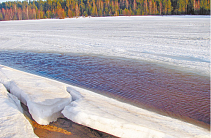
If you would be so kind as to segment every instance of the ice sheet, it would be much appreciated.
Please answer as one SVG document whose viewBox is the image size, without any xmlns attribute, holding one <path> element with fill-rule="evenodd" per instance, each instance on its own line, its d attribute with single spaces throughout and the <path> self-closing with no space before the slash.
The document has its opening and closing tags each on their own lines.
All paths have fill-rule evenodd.
<svg viewBox="0 0 211 138">
<path fill-rule="evenodd" d="M 196 138 L 209 138 L 209 131 L 191 124 L 187 123 L 168 117 L 160 115 L 156 113 L 152 112 L 139 108 L 133 106 L 125 103 L 122 103 L 113 99 L 103 96 L 81 88 L 73 86 L 68 86 L 67 90 L 73 97 L 73 102 L 68 106 L 66 106 L 62 112 L 64 115 L 66 117 L 77 123 L 112 134 L 116 136 L 126 138 L 130 137 L 137 138 L 169 138 L 177 137 Z"/>
<path fill-rule="evenodd" d="M 7 92 L 6 88 L 0 82 L 0 103 L 1 107 L 0 116 L 0 137 L 5 138 L 30 138 L 28 137 L 32 138 L 37 137 L 34 133 L 31 125 L 27 119 L 24 116 L 22 112 L 22 108 L 20 104 L 20 101 L 14 96 Z"/>
<path fill-rule="evenodd" d="M 62 116 L 61 111 L 67 105 L 71 102 L 71 95 L 66 91 L 66 87 L 58 82 L 44 78 L 34 75 L 26 73 L 16 70 L 3 66 L 0 66 L 0 82 L 4 84 L 8 90 L 9 91 L 14 95 L 23 103 L 28 106 L 29 110 L 30 113 L 35 121 L 40 124 L 44 125 L 48 124 L 53 121 L 55 121 L 58 117 Z"/>
<path fill-rule="evenodd" d="M 138 16 L 134 17 L 99 17 L 71 19 L 57 20 L 56 19 L 50 20 L 39 20 L 17 21 L 12 21 L 0 22 L 0 50 L 25 50 L 43 52 L 70 53 L 96 54 L 99 55 L 119 57 L 142 60 L 153 62 L 166 65 L 173 65 L 173 68 L 176 68 L 199 73 L 205 75 L 209 75 L 210 52 L 209 48 L 210 44 L 210 16 Z"/>
</svg>

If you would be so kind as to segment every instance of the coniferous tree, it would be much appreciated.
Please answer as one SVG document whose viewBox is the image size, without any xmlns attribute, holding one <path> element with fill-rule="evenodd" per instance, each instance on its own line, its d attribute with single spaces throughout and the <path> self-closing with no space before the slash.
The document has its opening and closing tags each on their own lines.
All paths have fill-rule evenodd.
<svg viewBox="0 0 211 138">
<path fill-rule="evenodd" d="M 40 0 L 36 0 L 38 1 L 32 0 L 34 1 L 22 1 L 6 2 L 0 3 L 0 20 L 21 20 L 32 19 L 55 18 L 59 18 L 85 16 L 115 16 L 124 15 L 128 16 L 135 15 L 155 15 L 160 14 L 164 15 L 177 14 L 205 14 L 210 15 L 210 0 L 44 0 L 46 1 Z"/>
<path fill-rule="evenodd" d="M 1 22 L 4 18 L 3 19 L 3 15 L 0 9 L 0 20 Z"/>
<path fill-rule="evenodd" d="M 172 10 L 171 1 L 169 0 L 167 2 L 167 14 L 170 15 Z"/>
</svg>

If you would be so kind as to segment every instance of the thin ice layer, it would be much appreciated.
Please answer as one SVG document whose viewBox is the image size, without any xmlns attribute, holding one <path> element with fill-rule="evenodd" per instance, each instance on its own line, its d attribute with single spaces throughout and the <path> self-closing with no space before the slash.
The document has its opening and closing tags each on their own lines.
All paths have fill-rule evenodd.
<svg viewBox="0 0 211 138">
<path fill-rule="evenodd" d="M 9 138 L 13 137 L 14 138 L 32 138 L 37 137 L 34 133 L 31 125 L 27 119 L 24 116 L 22 112 L 22 108 L 20 104 L 20 101 L 14 96 L 7 92 L 6 88 L 0 82 L 0 104 L 1 108 L 0 113 L 0 137 Z"/>
<path fill-rule="evenodd" d="M 30 113 L 35 121 L 40 124 L 45 125 L 50 123 L 51 122 L 56 120 L 57 118 L 62 116 L 61 111 L 67 105 L 71 102 L 71 95 L 66 91 L 66 87 L 62 84 L 52 80 L 27 73 L 12 69 L 8 67 L 4 66 L 0 66 L 0 82 L 4 84 L 9 91 L 14 95 L 23 103 L 28 106 L 29 110 Z"/>
<path fill-rule="evenodd" d="M 139 108 L 133 106 L 125 103 L 122 103 L 113 99 L 103 96 L 81 88 L 73 86 L 71 86 L 66 89 L 73 97 L 73 102 L 68 106 L 66 106 L 62 112 L 64 115 L 66 117 L 73 121 L 86 126 L 103 131 L 116 136 L 126 138 L 130 137 L 137 138 L 162 138 L 184 137 L 199 138 L 209 138 L 209 131 L 207 130 L 191 124 L 183 122 L 179 120 L 157 114 L 157 113 L 152 112 Z"/>
</svg>

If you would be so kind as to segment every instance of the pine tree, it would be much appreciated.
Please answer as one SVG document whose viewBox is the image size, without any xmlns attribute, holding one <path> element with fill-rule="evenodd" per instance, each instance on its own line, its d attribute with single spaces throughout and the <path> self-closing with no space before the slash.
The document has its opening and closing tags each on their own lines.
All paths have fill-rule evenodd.
<svg viewBox="0 0 211 138">
<path fill-rule="evenodd" d="M 167 3 L 167 14 L 170 15 L 172 10 L 171 1 L 172 0 L 168 0 Z"/>
<path fill-rule="evenodd" d="M 65 17 L 65 13 L 63 8 L 62 10 L 62 7 L 59 1 L 57 3 L 57 10 L 56 8 L 57 13 L 57 17 L 60 19 L 64 19 Z"/>
<path fill-rule="evenodd" d="M 0 20 L 1 22 L 4 18 L 3 19 L 3 15 L 0 9 Z"/>
<path fill-rule="evenodd" d="M 80 7 L 80 9 L 79 9 L 81 14 L 82 14 L 82 17 L 85 10 L 85 5 L 83 1 L 84 0 L 81 0 L 79 8 Z"/>
<path fill-rule="evenodd" d="M 21 2 L 20 1 L 8 2 L 0 3 L 1 20 L 15 20 L 48 18 L 63 18 L 67 17 L 90 16 L 111 16 L 128 15 L 126 16 L 135 15 L 151 15 L 162 14 L 166 15 L 175 14 L 210 14 L 210 0 L 44 0 L 36 0 L 38 1 L 33 0 L 33 2 L 29 2 L 25 1 Z"/>
</svg>

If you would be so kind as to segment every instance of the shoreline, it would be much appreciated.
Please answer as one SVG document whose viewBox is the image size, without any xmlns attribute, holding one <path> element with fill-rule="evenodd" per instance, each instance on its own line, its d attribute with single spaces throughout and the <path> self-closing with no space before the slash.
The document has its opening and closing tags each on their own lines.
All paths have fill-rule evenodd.
<svg viewBox="0 0 211 138">
<path fill-rule="evenodd" d="M 117 137 L 107 133 L 93 129 L 83 125 L 78 124 L 72 121 L 65 117 L 61 117 L 57 119 L 58 120 L 52 122 L 48 125 L 41 125 L 39 124 L 33 119 L 28 110 L 28 107 L 22 103 L 21 102 L 21 106 L 23 109 L 23 113 L 27 120 L 29 121 L 33 128 L 34 132 L 38 137 L 47 138 L 47 137 L 56 138 L 60 137 L 67 138 L 79 138 L 83 137 L 98 138 L 117 138 Z M 210 130 L 210 125 L 204 123 L 193 119 L 191 124 L 207 129 L 209 132 Z M 185 118 L 180 119 L 176 117 L 175 118 L 185 122 L 188 121 L 184 119 Z M 157 113 L 159 113 L 155 111 L 155 110 L 153 111 Z M 188 120 L 192 120 L 189 118 L 188 118 Z M 190 123 L 190 121 L 187 122 Z"/>
<path fill-rule="evenodd" d="M 21 105 L 23 109 L 24 115 L 28 121 L 29 121 L 33 128 L 34 132 L 38 137 L 47 138 L 47 137 L 56 138 L 60 137 L 65 138 L 80 138 L 84 137 L 95 138 L 117 138 L 117 137 L 107 133 L 93 129 L 83 125 L 78 124 L 64 117 L 61 117 L 56 120 L 57 121 L 52 122 L 48 125 L 41 125 L 39 124 L 33 119 L 28 111 L 28 107 L 22 103 L 21 104 Z M 182 119 L 175 117 L 175 118 L 185 122 L 188 120 L 191 120 L 193 125 L 194 125 L 207 129 L 209 132 L 210 130 L 210 125 L 206 124 L 203 123 L 196 120 L 192 120 L 190 118 L 186 119 L 182 118 Z M 157 113 L 159 112 L 153 111 Z M 190 121 L 187 122 L 190 123 Z"/>
<path fill-rule="evenodd" d="M 76 123 L 64 117 L 61 117 L 56 120 L 57 121 L 52 122 L 48 125 L 41 125 L 39 124 L 33 119 L 28 110 L 28 107 L 22 103 L 21 102 L 21 107 L 22 105 L 24 115 L 28 121 L 29 121 L 33 128 L 34 132 L 38 137 L 47 138 L 47 137 L 56 138 L 60 137 L 65 138 L 80 138 L 84 137 L 89 138 L 118 138 L 114 136 L 113 135 L 90 128 Z"/>
</svg>

